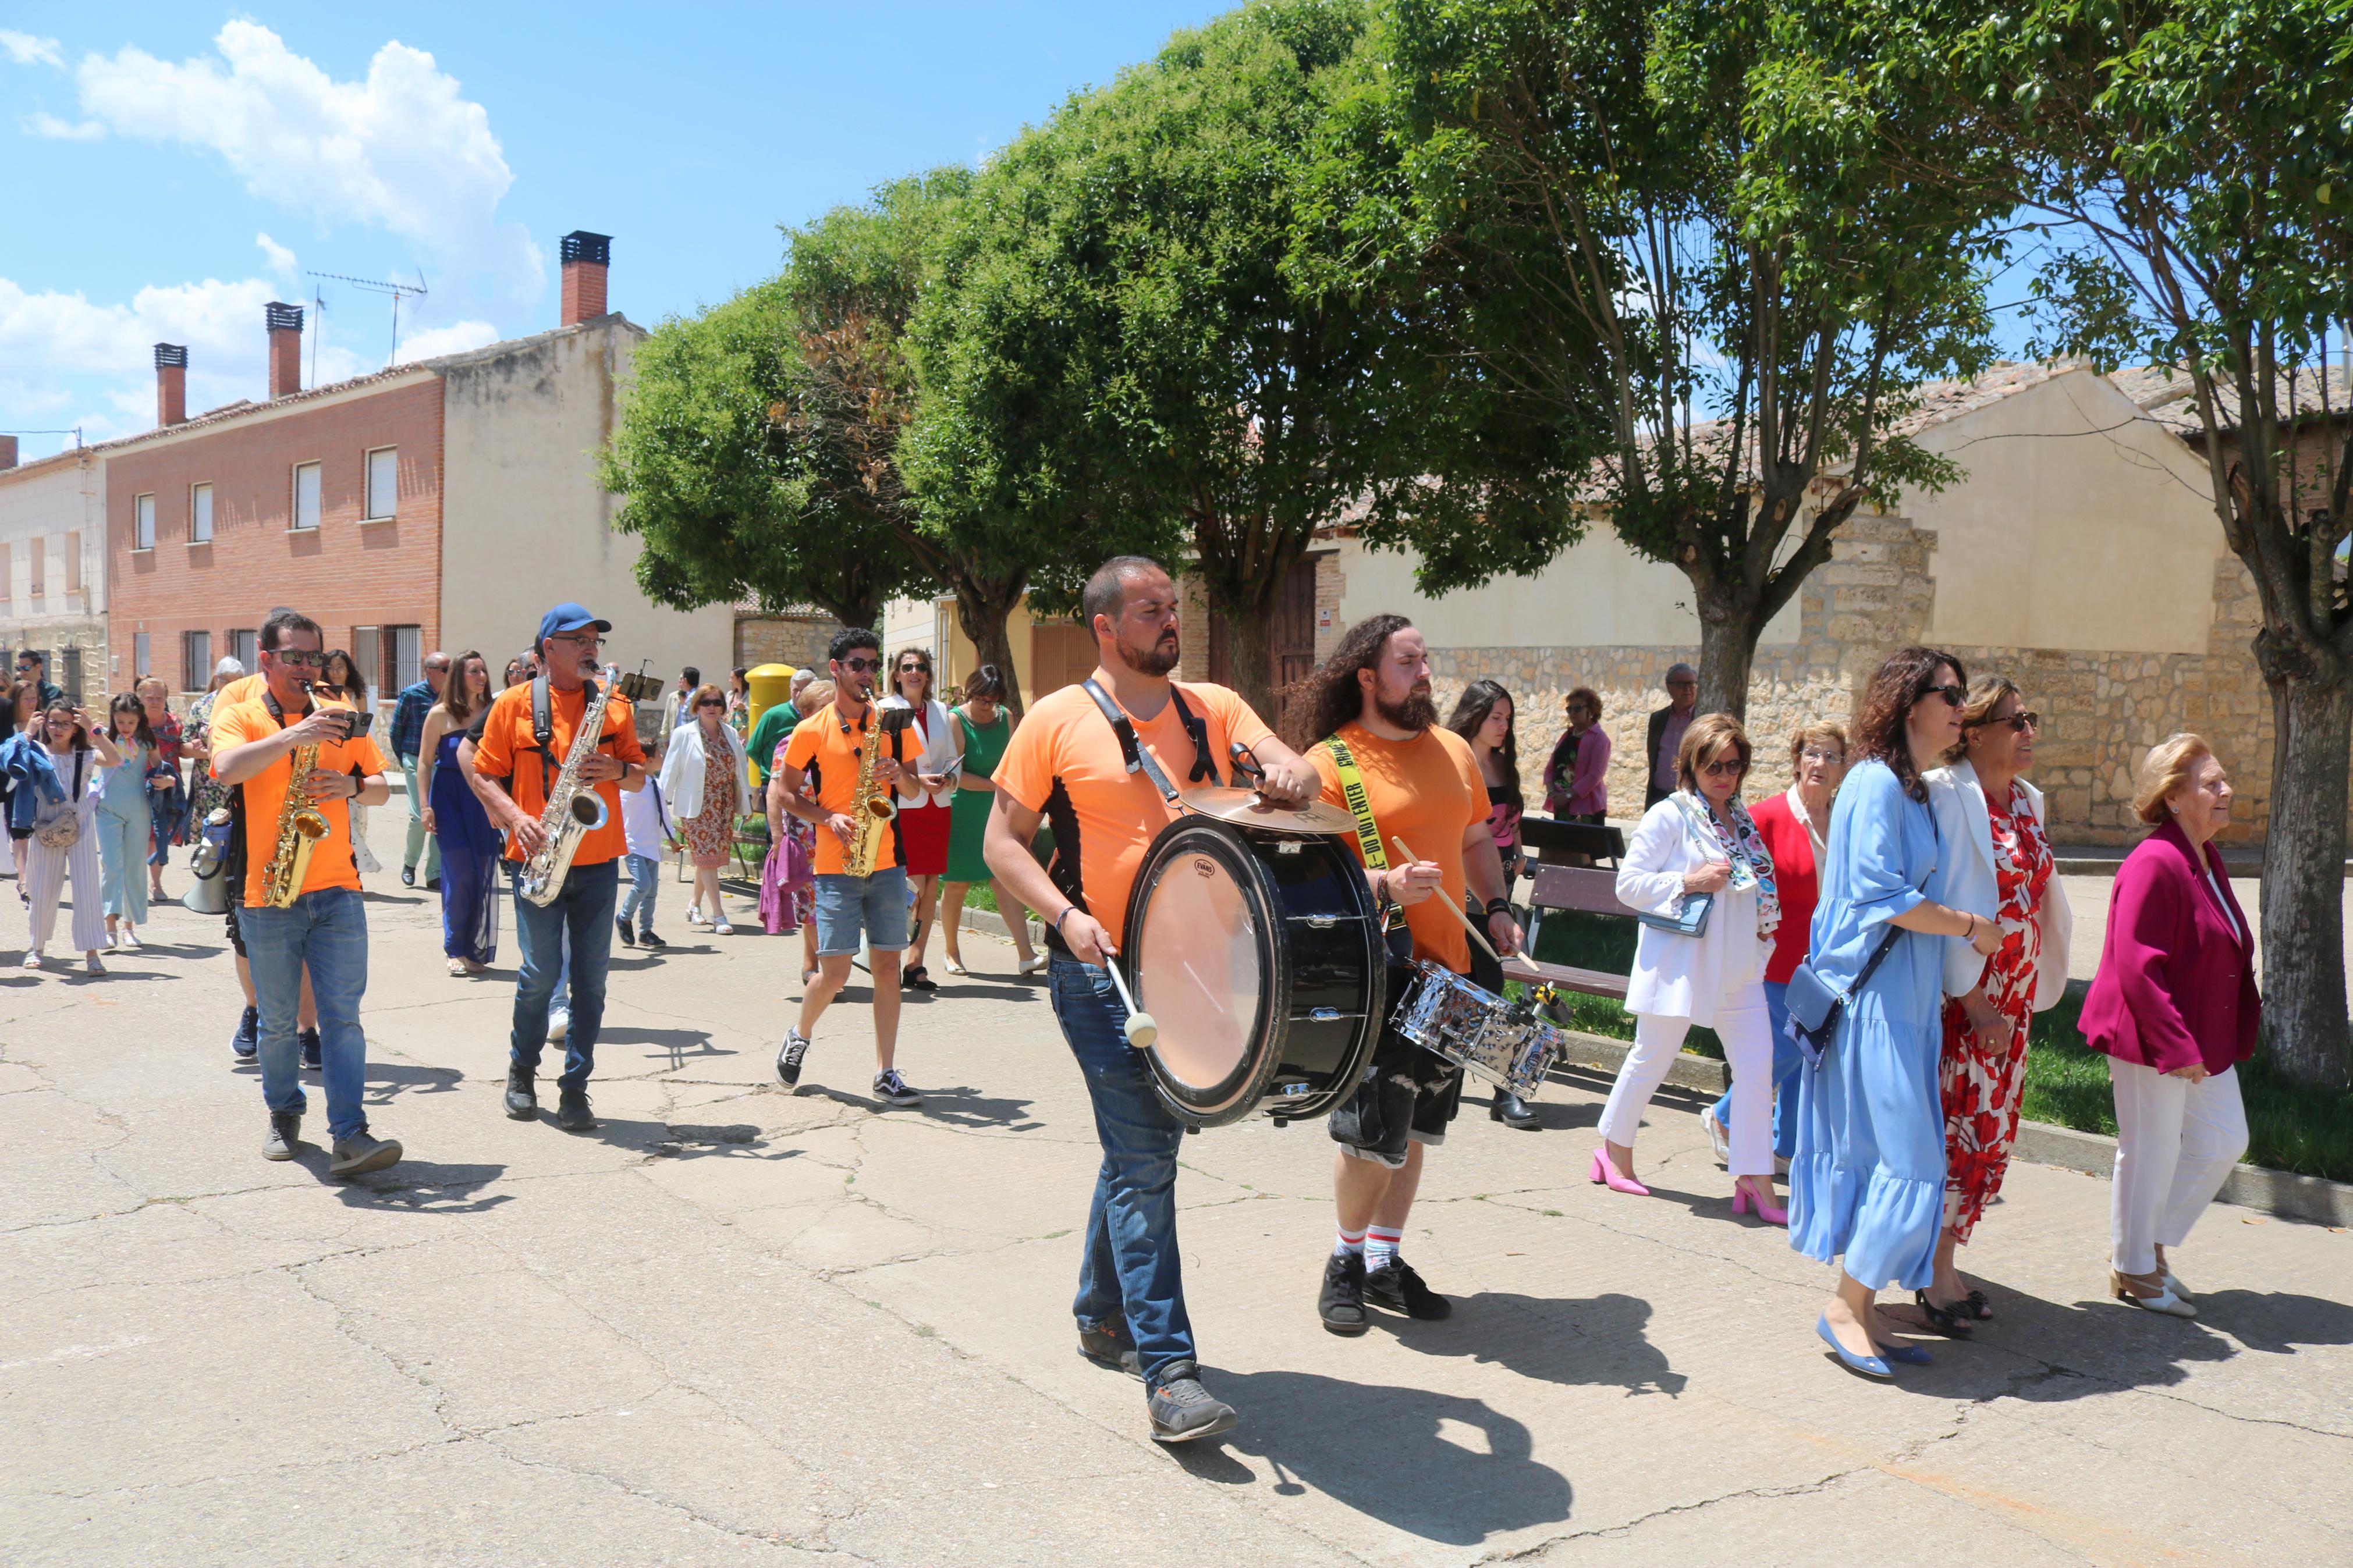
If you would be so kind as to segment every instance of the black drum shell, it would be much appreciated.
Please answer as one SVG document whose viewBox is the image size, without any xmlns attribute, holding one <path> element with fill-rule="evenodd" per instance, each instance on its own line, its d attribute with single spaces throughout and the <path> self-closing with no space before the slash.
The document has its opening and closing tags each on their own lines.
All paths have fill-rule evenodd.
<svg viewBox="0 0 2353 1568">
<path fill-rule="evenodd" d="M 1259 1019 L 1244 1058 L 1226 1081 L 1206 1089 L 1175 1081 L 1152 1050 L 1145 1051 L 1155 1091 L 1175 1118 L 1193 1128 L 1227 1125 L 1256 1114 L 1284 1122 L 1326 1115 L 1355 1089 L 1373 1051 L 1386 1010 L 1386 964 L 1377 910 L 1360 865 L 1335 837 L 1257 828 L 1195 815 L 1176 818 L 1154 839 L 1138 868 L 1126 910 L 1127 951 L 1120 960 L 1132 985 L 1144 961 L 1144 916 L 1153 891 L 1180 856 L 1207 853 L 1219 862 L 1244 890 L 1259 936 L 1260 964 L 1266 980 Z"/>
</svg>

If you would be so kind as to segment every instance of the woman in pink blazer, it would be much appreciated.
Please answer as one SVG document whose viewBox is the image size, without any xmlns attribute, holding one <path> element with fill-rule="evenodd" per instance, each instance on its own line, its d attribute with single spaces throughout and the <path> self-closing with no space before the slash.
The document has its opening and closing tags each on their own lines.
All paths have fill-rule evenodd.
<svg viewBox="0 0 2353 1568">
<path fill-rule="evenodd" d="M 2158 742 L 2143 763 L 2134 807 L 2158 829 L 2126 856 L 2116 879 L 2101 963 L 2082 1012 L 2081 1028 L 2091 1047 L 2109 1057 L 2118 1131 L 2112 1208 L 2112 1292 L 2129 1305 L 2186 1318 L 2197 1315 L 2192 1297 L 2170 1268 L 2167 1249 L 2180 1246 L 2247 1146 L 2247 1128 L 2234 1067 L 2253 1054 L 2260 1020 L 2251 930 L 2211 839 L 2229 822 L 2232 790 L 2221 766 L 2201 737 L 2181 732 Z"/>
</svg>

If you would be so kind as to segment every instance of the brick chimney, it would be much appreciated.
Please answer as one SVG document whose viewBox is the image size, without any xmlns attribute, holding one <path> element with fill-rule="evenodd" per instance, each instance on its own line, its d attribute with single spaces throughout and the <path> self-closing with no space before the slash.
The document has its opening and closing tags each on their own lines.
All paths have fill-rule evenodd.
<svg viewBox="0 0 2353 1568">
<path fill-rule="evenodd" d="M 301 307 L 274 300 L 265 306 L 269 342 L 269 395 L 272 400 L 301 391 L 301 365 L 304 312 Z"/>
<path fill-rule="evenodd" d="M 159 342 L 153 346 L 156 372 L 157 428 L 164 428 L 185 423 L 187 417 L 185 388 L 187 346 Z"/>
<path fill-rule="evenodd" d="M 562 325 L 567 328 L 607 312 L 607 285 L 611 237 L 585 231 L 575 231 L 561 237 L 562 284 Z"/>
<path fill-rule="evenodd" d="M 0 471 L 17 467 L 19 459 L 18 437 L 12 435 L 0 436 Z"/>
</svg>

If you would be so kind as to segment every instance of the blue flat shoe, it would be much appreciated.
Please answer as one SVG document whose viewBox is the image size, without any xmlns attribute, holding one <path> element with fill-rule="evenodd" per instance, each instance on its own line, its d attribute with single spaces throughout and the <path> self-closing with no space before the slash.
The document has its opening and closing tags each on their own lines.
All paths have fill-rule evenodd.
<svg viewBox="0 0 2353 1568">
<path fill-rule="evenodd" d="M 1883 1343 L 1874 1340 L 1873 1343 L 1886 1362 L 1913 1365 L 1927 1365 L 1933 1363 L 1933 1355 L 1926 1348 L 1906 1343 Z"/>
<path fill-rule="evenodd" d="M 1826 1313 L 1818 1317 L 1817 1332 L 1836 1357 L 1847 1369 L 1859 1374 L 1880 1380 L 1891 1380 L 1893 1373 L 1886 1361 L 1876 1355 L 1857 1355 L 1848 1351 L 1841 1344 L 1828 1323 Z"/>
</svg>

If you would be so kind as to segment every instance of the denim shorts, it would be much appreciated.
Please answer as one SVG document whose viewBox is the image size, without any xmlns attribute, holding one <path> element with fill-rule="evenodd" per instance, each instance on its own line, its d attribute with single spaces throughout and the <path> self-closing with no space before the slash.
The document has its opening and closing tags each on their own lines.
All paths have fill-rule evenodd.
<svg viewBox="0 0 2353 1568">
<path fill-rule="evenodd" d="M 815 915 L 820 956 L 853 955 L 860 950 L 861 935 L 871 952 L 903 952 L 908 945 L 909 884 L 903 868 L 894 867 L 860 879 L 840 874 L 819 874 L 815 877 Z"/>
</svg>

